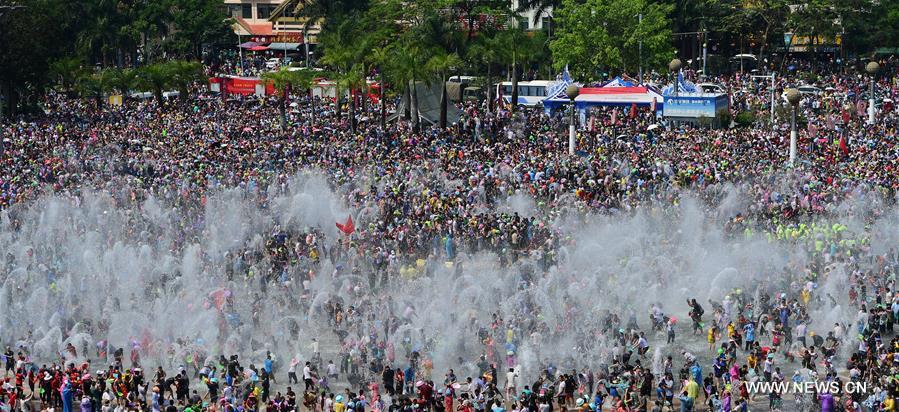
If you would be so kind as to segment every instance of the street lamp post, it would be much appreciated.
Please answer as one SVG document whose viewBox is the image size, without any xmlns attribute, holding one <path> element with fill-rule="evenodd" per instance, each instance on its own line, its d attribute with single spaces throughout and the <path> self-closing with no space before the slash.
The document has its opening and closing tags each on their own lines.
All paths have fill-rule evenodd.
<svg viewBox="0 0 899 412">
<path fill-rule="evenodd" d="M 790 166 L 794 165 L 797 152 L 797 142 L 798 136 L 796 126 L 796 117 L 797 107 L 801 96 L 799 91 L 793 87 L 785 91 L 785 95 L 787 100 L 792 107 L 791 120 L 790 145 L 789 154 L 789 162 Z"/>
<path fill-rule="evenodd" d="M 668 64 L 669 70 L 673 73 L 674 81 L 673 79 L 674 87 L 674 96 L 677 97 L 679 84 L 678 73 L 682 66 L 682 63 L 680 59 L 675 58 Z"/>
<path fill-rule="evenodd" d="M 867 73 L 871 76 L 870 83 L 869 101 L 868 108 L 868 124 L 873 125 L 875 121 L 875 100 L 874 96 L 875 90 L 875 82 L 876 74 L 880 68 L 879 64 L 875 61 L 871 61 L 866 65 L 865 69 Z"/>
<path fill-rule="evenodd" d="M 569 134 L 568 149 L 569 155 L 573 156 L 575 154 L 576 144 L 575 106 L 575 98 L 579 95 L 580 89 L 577 85 L 573 84 L 566 87 L 565 92 L 571 103 L 571 109 L 569 129 Z"/>
</svg>

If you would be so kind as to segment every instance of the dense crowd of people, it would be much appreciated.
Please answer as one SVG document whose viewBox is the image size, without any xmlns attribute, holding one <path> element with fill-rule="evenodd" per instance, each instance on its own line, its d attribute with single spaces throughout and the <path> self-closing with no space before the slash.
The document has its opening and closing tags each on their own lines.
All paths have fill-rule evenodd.
<svg viewBox="0 0 899 412">
<path fill-rule="evenodd" d="M 578 133 L 579 156 L 567 155 L 567 117 L 531 109 L 500 107 L 490 113 L 483 102 L 465 104 L 461 121 L 445 130 L 427 126 L 418 131 L 402 118 L 380 128 L 375 104 L 351 120 L 332 102 L 300 95 L 290 96 L 289 127 L 283 128 L 277 115 L 280 98 L 229 98 L 200 94 L 158 106 L 155 101 L 129 100 L 121 106 L 100 106 L 52 92 L 45 98 L 45 116 L 0 124 L 0 203 L 4 223 L 14 234 L 25 208 L 49 195 L 62 196 L 77 205 L 85 194 L 103 191 L 120 207 L 137 207 L 152 197 L 180 212 L 169 216 L 178 235 L 171 249 L 182 250 L 207 229 L 205 202 L 226 188 L 238 188 L 262 209 L 297 176 L 314 169 L 355 213 L 334 240 L 331 228 L 288 229 L 273 224 L 262 243 L 249 243 L 227 253 L 220 265 L 223 279 L 258 283 L 259 291 L 291 281 L 306 295 L 324 260 L 364 279 L 365 287 L 333 294 L 312 311 L 328 322 L 318 340 L 332 342 L 335 358 L 325 363 L 316 340 L 308 360 L 291 359 L 286 374 L 270 353 L 255 360 L 260 366 L 213 354 L 184 365 L 171 377 L 161 366 L 151 374 L 142 368 L 140 347 L 114 348 L 98 344 L 96 357 L 75 346 L 58 348 L 60 359 L 34 359 L 28 344 L 7 348 L 0 402 L 5 409 L 157 410 L 308 410 L 336 412 L 441 410 L 471 412 L 594 410 L 791 410 L 796 408 L 855 411 L 894 410 L 899 340 L 891 334 L 899 315 L 895 280 L 899 253 L 872 248 L 876 222 L 894 213 L 899 177 L 898 115 L 891 109 L 899 84 L 891 73 L 880 77 L 877 115 L 873 124 L 866 122 L 866 79 L 833 73 L 820 79 L 821 93 L 804 94 L 799 106 L 801 124 L 798 163 L 787 166 L 788 123 L 717 129 L 660 123 L 654 112 L 615 108 L 592 111 Z M 397 284 L 430 274 L 449 261 L 463 271 L 462 254 L 493 253 L 504 268 L 520 260 L 534 262 L 537 269 L 522 276 L 523 289 L 563 261 L 559 250 L 572 242 L 568 228 L 554 224 L 560 217 L 621 216 L 659 208 L 674 215 L 683 196 L 699 197 L 713 224 L 732 239 L 761 239 L 803 251 L 807 257 L 772 271 L 770 282 L 749 294 L 735 288 L 719 299 L 668 308 L 647 301 L 629 305 L 650 314 L 642 322 L 633 310 L 607 311 L 577 345 L 576 356 L 602 358 L 600 368 L 543 353 L 539 373 L 527 377 L 517 361 L 518 347 L 554 341 L 591 314 L 571 310 L 557 315 L 556 327 L 537 316 L 539 303 L 528 300 L 510 314 L 492 313 L 490 323 L 470 321 L 460 353 L 476 354 L 437 378 L 431 353 L 440 342 L 408 327 L 416 309 L 390 296 Z M 732 91 L 732 113 L 770 110 L 768 83 L 744 75 L 713 79 Z M 868 382 L 868 392 L 756 393 L 753 383 L 807 381 Z M 56 250 L 38 247 L 24 256 L 7 252 L 0 277 L 3 283 L 19 268 L 50 274 Z M 857 317 L 835 320 L 831 329 L 812 316 L 845 301 Z M 153 233 L 145 216 L 130 216 L 131 240 Z M 846 287 L 841 297 L 822 292 L 817 286 L 838 275 Z M 224 294 L 210 298 L 228 323 L 230 299 Z M 512 199 L 534 199 L 531 214 L 511 206 Z M 789 76 L 777 80 L 775 96 L 798 80 Z M 315 302 L 284 302 L 291 310 L 313 306 Z M 700 343 L 676 352 L 670 350 L 683 341 Z M 92 335 L 109 333 L 98 319 Z M 740 206 L 732 206 L 731 187 L 739 192 Z M 352 133 L 349 121 L 360 122 Z"/>
</svg>

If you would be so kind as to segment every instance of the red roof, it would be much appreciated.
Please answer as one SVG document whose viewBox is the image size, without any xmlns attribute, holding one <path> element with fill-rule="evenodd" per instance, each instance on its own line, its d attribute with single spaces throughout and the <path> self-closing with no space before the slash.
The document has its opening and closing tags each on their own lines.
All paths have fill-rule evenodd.
<svg viewBox="0 0 899 412">
<path fill-rule="evenodd" d="M 640 86 L 636 86 L 634 87 L 606 87 L 584 88 L 580 88 L 580 94 L 584 95 L 593 94 L 642 94 L 647 92 L 647 88 Z"/>
<path fill-rule="evenodd" d="M 269 36 L 273 35 L 273 30 L 271 22 L 258 23 L 251 23 L 247 22 L 244 18 L 238 17 L 234 19 L 241 27 L 252 35 L 257 36 Z"/>
</svg>

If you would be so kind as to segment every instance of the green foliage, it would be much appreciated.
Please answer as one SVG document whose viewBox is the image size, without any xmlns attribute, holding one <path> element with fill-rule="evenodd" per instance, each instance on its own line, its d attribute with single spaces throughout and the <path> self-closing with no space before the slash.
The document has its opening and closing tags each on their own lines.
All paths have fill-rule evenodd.
<svg viewBox="0 0 899 412">
<path fill-rule="evenodd" d="M 172 85 L 171 66 L 165 63 L 155 63 L 141 68 L 138 74 L 138 86 L 144 90 L 152 92 L 160 107 L 163 103 L 163 92 Z"/>
<path fill-rule="evenodd" d="M 717 111 L 716 116 L 719 127 L 728 127 L 732 121 L 733 117 L 730 110 L 725 109 Z"/>
<path fill-rule="evenodd" d="M 137 88 L 140 83 L 140 79 L 138 70 L 132 69 L 118 69 L 115 68 L 111 69 L 107 69 L 109 72 L 108 78 L 110 87 L 115 90 L 126 98 L 131 91 Z"/>
<path fill-rule="evenodd" d="M 750 127 L 755 123 L 756 119 L 756 115 L 754 111 L 742 111 L 735 116 L 734 121 L 739 127 Z"/>
<path fill-rule="evenodd" d="M 668 16 L 672 10 L 672 6 L 641 0 L 563 0 L 562 5 L 555 14 L 558 25 L 556 36 L 550 44 L 556 68 L 560 69 L 568 65 L 574 76 L 583 80 L 597 79 L 603 70 L 636 72 L 640 63 L 639 44 L 642 40 L 642 59 L 644 67 L 661 68 L 674 56 L 671 44 L 671 25 Z M 643 14 L 642 23 L 638 23 L 637 14 Z"/>
<path fill-rule="evenodd" d="M 96 72 L 86 72 L 80 75 L 76 81 L 76 89 L 78 90 L 82 97 L 93 97 L 96 101 L 97 106 L 101 106 L 104 95 L 110 88 L 110 74 L 106 71 L 98 71 Z"/>
<path fill-rule="evenodd" d="M 49 70 L 49 74 L 52 80 L 64 91 L 71 91 L 75 81 L 81 77 L 85 70 L 82 58 L 74 56 L 69 56 L 63 57 L 53 61 L 50 65 Z"/>
</svg>

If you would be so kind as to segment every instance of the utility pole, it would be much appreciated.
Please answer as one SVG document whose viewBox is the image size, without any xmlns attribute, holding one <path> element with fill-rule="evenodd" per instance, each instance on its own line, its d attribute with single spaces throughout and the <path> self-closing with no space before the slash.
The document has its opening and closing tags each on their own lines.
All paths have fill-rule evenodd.
<svg viewBox="0 0 899 412">
<path fill-rule="evenodd" d="M 310 59 L 309 55 L 310 53 L 308 39 L 307 29 L 304 24 L 303 31 L 303 38 L 305 57 L 305 65 L 306 69 L 309 69 L 310 65 Z"/>
<path fill-rule="evenodd" d="M 702 30 L 701 34 L 703 43 L 702 58 L 703 65 L 702 66 L 702 72 L 703 78 L 707 78 L 707 67 L 706 63 L 707 59 L 707 30 L 706 32 L 704 21 L 702 23 Z"/>
</svg>

